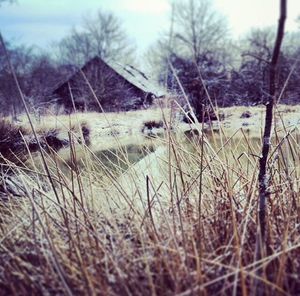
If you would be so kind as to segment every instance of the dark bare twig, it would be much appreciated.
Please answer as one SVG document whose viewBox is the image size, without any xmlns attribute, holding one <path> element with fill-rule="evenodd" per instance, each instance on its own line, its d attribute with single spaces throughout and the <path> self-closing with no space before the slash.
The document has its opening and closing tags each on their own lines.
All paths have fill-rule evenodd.
<svg viewBox="0 0 300 296">
<path fill-rule="evenodd" d="M 258 221 L 257 251 L 256 259 L 260 259 L 264 256 L 266 244 L 266 230 L 267 198 L 269 195 L 268 189 L 269 185 L 269 176 L 267 170 L 267 162 L 270 149 L 271 141 L 271 136 L 273 120 L 273 107 L 276 102 L 275 98 L 276 92 L 276 77 L 277 67 L 280 51 L 281 46 L 284 35 L 284 30 L 286 17 L 287 7 L 287 0 L 280 0 L 280 16 L 277 30 L 277 34 L 274 48 L 270 64 L 269 81 L 269 97 L 266 106 L 266 110 L 265 125 L 263 139 L 262 152 L 261 157 L 259 163 L 259 175 L 258 179 L 259 183 L 259 198 Z"/>
<path fill-rule="evenodd" d="M 255 54 L 249 52 L 245 52 L 247 53 L 244 53 L 241 55 L 242 57 L 249 56 L 254 58 L 269 65 L 270 63 L 270 61 L 265 60 L 267 59 L 262 58 Z"/>
</svg>

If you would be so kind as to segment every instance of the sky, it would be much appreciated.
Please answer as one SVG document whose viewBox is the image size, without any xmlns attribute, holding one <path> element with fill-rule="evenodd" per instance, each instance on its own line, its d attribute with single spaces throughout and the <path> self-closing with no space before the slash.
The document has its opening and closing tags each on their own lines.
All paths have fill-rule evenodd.
<svg viewBox="0 0 300 296">
<path fill-rule="evenodd" d="M 4 4 L 0 7 L 0 30 L 6 39 L 18 44 L 23 43 L 36 46 L 47 49 L 52 44 L 67 35 L 71 28 L 75 26 L 79 27 L 82 22 L 83 15 L 93 15 L 100 8 L 112 11 L 121 19 L 124 27 L 131 39 L 135 41 L 136 45 L 140 52 L 144 51 L 158 39 L 163 30 L 167 30 L 169 26 L 170 4 L 170 0 L 18 0 L 17 3 L 12 5 Z M 238 38 L 249 31 L 251 27 L 260 27 L 276 25 L 279 12 L 279 0 L 212 0 L 216 9 L 227 18 L 233 37 Z M 296 17 L 300 14 L 300 0 L 288 0 L 288 11 L 287 30 L 297 30 L 298 26 L 295 21 Z"/>
</svg>

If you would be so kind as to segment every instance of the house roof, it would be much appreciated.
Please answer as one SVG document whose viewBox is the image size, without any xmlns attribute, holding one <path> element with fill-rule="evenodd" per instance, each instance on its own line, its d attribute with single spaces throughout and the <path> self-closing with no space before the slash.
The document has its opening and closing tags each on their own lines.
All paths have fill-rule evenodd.
<svg viewBox="0 0 300 296">
<path fill-rule="evenodd" d="M 107 64 L 120 75 L 123 77 L 132 84 L 144 91 L 149 93 L 153 93 L 154 95 L 158 97 L 164 95 L 164 92 L 143 72 L 139 70 L 133 66 L 128 64 L 124 65 L 121 64 L 117 62 L 111 61 L 107 63 Z"/>
<path fill-rule="evenodd" d="M 106 65 L 123 78 L 129 82 L 129 83 L 145 92 L 153 94 L 158 97 L 164 95 L 163 91 L 152 81 L 141 71 L 137 69 L 133 66 L 128 64 L 127 65 L 123 65 L 120 63 L 113 61 L 106 62 L 98 56 L 95 57 L 87 62 L 81 69 L 83 71 L 88 68 L 91 64 L 95 63 L 102 64 Z M 79 73 L 80 69 L 70 74 L 64 81 L 60 83 L 54 88 L 53 93 L 55 93 L 59 88 L 65 84 L 75 76 Z"/>
</svg>

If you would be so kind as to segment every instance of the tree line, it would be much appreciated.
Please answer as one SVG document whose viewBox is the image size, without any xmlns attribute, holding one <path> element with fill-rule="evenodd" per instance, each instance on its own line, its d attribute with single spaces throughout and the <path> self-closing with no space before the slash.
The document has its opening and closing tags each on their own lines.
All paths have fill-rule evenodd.
<svg viewBox="0 0 300 296">
<path fill-rule="evenodd" d="M 212 1 L 206 0 L 173 0 L 170 18 L 170 27 L 148 51 L 143 58 L 143 64 L 147 64 L 152 73 L 156 73 L 157 81 L 175 95 L 187 96 L 199 117 L 203 111 L 203 107 L 213 104 L 220 106 L 260 104 L 268 101 L 268 83 L 269 63 L 275 36 L 275 28 L 252 29 L 244 38 L 237 40 L 231 39 L 226 18 L 214 9 Z M 113 13 L 99 10 L 96 16 L 83 19 L 81 29 L 73 28 L 67 36 L 55 44 L 49 52 L 42 52 L 33 47 L 22 45 L 16 45 L 6 40 L 5 45 L 23 91 L 29 103 L 33 110 L 44 109 L 52 98 L 47 95 L 60 82 L 90 59 L 97 55 L 105 60 L 115 60 L 121 63 L 136 63 L 136 48 L 124 29 L 121 21 Z M 279 58 L 279 70 L 276 79 L 276 91 L 281 92 L 281 103 L 298 103 L 300 96 L 300 66 L 298 62 L 300 51 L 300 32 L 287 32 Z M 8 65 L 5 60 L 4 49 L 0 47 L 0 107 L 2 113 L 15 115 L 21 112 L 18 95 Z"/>
<path fill-rule="evenodd" d="M 270 62 L 276 35 L 276 27 L 271 27 L 252 29 L 241 40 L 233 40 L 230 36 L 230 32 L 225 18 L 213 8 L 212 0 L 195 0 L 183 1 L 173 1 L 170 29 L 161 40 L 157 42 L 150 51 L 152 59 L 150 63 L 154 66 L 160 65 L 156 69 L 160 82 L 173 92 L 187 96 L 190 101 L 199 120 L 203 111 L 203 107 L 209 108 L 211 104 L 221 106 L 265 104 L 268 100 Z M 298 82 L 300 77 L 300 65 L 298 61 L 300 54 L 300 31 L 287 33 L 279 55 L 278 68 L 278 74 L 276 78 L 276 92 L 281 93 L 280 102 L 290 104 L 300 103 L 300 86 Z"/>
</svg>

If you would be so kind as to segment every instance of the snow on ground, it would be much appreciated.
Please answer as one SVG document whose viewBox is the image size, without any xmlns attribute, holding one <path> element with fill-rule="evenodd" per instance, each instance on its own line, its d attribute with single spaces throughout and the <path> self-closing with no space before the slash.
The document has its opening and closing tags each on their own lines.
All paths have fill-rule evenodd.
<svg viewBox="0 0 300 296">
<path fill-rule="evenodd" d="M 40 121 L 35 121 L 35 125 L 38 132 L 55 128 L 60 129 L 61 137 L 68 138 L 67 132 L 71 127 L 79 129 L 80 124 L 84 123 L 89 127 L 90 131 L 91 146 L 94 151 L 105 150 L 120 146 L 132 144 L 139 144 L 145 142 L 145 136 L 142 132 L 143 124 L 148 121 L 154 121 L 158 122 L 166 118 L 167 122 L 171 121 L 175 131 L 183 132 L 195 128 L 199 129 L 202 125 L 189 124 L 178 121 L 179 116 L 173 116 L 172 120 L 170 120 L 171 113 L 170 109 L 166 108 L 162 109 L 158 108 L 152 109 L 115 113 L 99 113 L 93 112 L 68 115 L 51 116 L 51 115 L 41 117 Z M 205 124 L 205 128 L 208 132 L 212 131 L 217 132 L 221 130 L 227 135 L 231 135 L 241 128 L 249 133 L 250 135 L 257 136 L 261 135 L 264 125 L 264 120 L 265 106 L 259 106 L 249 107 L 245 106 L 237 106 L 219 109 L 219 111 L 225 114 L 225 119 L 220 122 L 215 122 L 211 125 Z M 296 128 L 300 122 L 300 106 L 279 105 L 275 110 L 275 125 L 277 130 L 283 130 L 283 126 L 288 130 Z M 251 117 L 245 118 L 241 118 L 245 112 L 249 112 Z M 28 125 L 24 118 L 22 124 Z M 156 131 L 163 132 L 163 129 Z"/>
<path fill-rule="evenodd" d="M 224 112 L 225 120 L 221 122 L 221 124 L 225 132 L 232 133 L 241 128 L 253 134 L 253 136 L 257 136 L 261 134 L 263 130 L 264 126 L 265 112 L 265 106 L 253 106 L 255 107 L 237 106 L 239 107 L 234 107 L 224 108 L 220 110 Z M 277 130 L 281 130 L 283 126 L 288 130 L 292 129 L 298 126 L 300 122 L 300 106 L 279 105 L 275 108 L 274 113 L 275 117 L 274 124 Z M 249 118 L 241 118 L 243 114 L 248 111 L 252 114 Z"/>
<path fill-rule="evenodd" d="M 168 169 L 167 165 L 168 149 L 164 144 L 157 139 L 156 150 L 128 168 L 119 178 L 115 180 L 115 184 L 108 188 L 98 187 L 97 183 L 93 189 L 95 198 L 103 208 L 104 207 L 109 211 L 122 208 L 127 212 L 132 202 L 142 210 L 147 208 L 148 196 L 146 182 L 147 176 L 149 176 L 150 192 L 150 198 L 156 201 L 156 207 L 159 198 L 161 202 L 168 201 L 169 196 L 168 179 Z M 67 116 L 46 116 L 42 118 L 40 123 L 37 124 L 37 129 L 59 128 L 67 131 L 69 126 L 76 125 L 83 122 L 87 124 L 91 131 L 91 147 L 93 151 L 105 150 L 131 144 L 138 145 L 145 142 L 145 135 L 142 134 L 142 127 L 144 122 L 152 120 L 157 121 L 162 120 L 164 115 L 170 122 L 170 111 L 167 109 L 152 109 L 118 113 L 80 113 Z M 265 106 L 247 107 L 243 107 L 236 107 L 224 108 L 220 110 L 224 113 L 225 119 L 219 123 L 214 123 L 212 126 L 204 125 L 207 130 L 211 128 L 216 131 L 221 128 L 228 135 L 235 133 L 237 130 L 242 128 L 254 136 L 260 135 L 264 125 L 264 116 Z M 290 106 L 280 105 L 275 111 L 275 119 L 276 129 L 282 129 L 283 124 L 288 131 L 294 128 L 300 123 L 300 106 Z M 175 124 L 175 131 L 183 132 L 195 127 L 199 129 L 200 126 L 183 123 L 177 121 Z M 106 196 L 106 203 L 102 200 L 98 200 L 98 196 Z M 246 118 L 241 118 L 243 114 L 248 111 L 250 116 Z M 161 184 L 159 194 L 155 198 L 155 192 Z M 70 154 L 67 151 L 66 156 Z"/>
<path fill-rule="evenodd" d="M 264 127 L 265 113 L 265 106 L 262 105 L 258 106 L 237 106 L 224 108 L 220 108 L 219 112 L 224 114 L 224 120 L 219 122 L 215 121 L 210 124 L 204 124 L 204 131 L 209 132 L 215 132 L 216 134 L 221 131 L 228 136 L 232 135 L 240 129 L 242 129 L 251 136 L 256 137 L 262 135 Z M 300 123 L 300 106 L 279 105 L 274 110 L 274 126 L 279 133 L 284 131 L 284 129 L 288 131 L 298 127 Z M 178 127 L 182 132 L 190 129 L 201 129 L 203 125 L 180 123 Z M 244 116 L 247 112 L 250 116 L 248 117 Z"/>
<path fill-rule="evenodd" d="M 124 145 L 143 142 L 144 136 L 141 131 L 144 123 L 148 121 L 162 121 L 164 116 L 168 122 L 170 119 L 170 110 L 166 108 L 163 109 L 158 108 L 152 109 L 113 113 L 98 113 L 94 112 L 80 113 L 68 115 L 52 115 L 42 116 L 40 120 L 35 120 L 34 124 L 38 133 L 41 131 L 53 129 L 59 129 L 63 139 L 68 137 L 67 133 L 70 127 L 77 129 L 79 129 L 80 124 L 86 124 L 90 130 L 90 137 L 93 150 L 104 150 L 112 148 L 118 144 Z M 22 124 L 29 128 L 29 124 L 24 116 L 22 119 Z"/>
<path fill-rule="evenodd" d="M 148 175 L 149 181 L 149 198 L 155 200 L 155 203 L 157 203 L 157 197 L 155 193 L 158 189 L 160 202 L 168 202 L 169 192 L 169 188 L 165 185 L 168 184 L 167 155 L 167 147 L 163 146 L 159 146 L 156 150 L 145 157 L 126 171 L 124 174 L 119 177 L 118 182 L 120 186 L 126 193 L 132 202 L 141 209 L 147 208 L 148 198 L 147 188 L 146 181 Z"/>
</svg>

